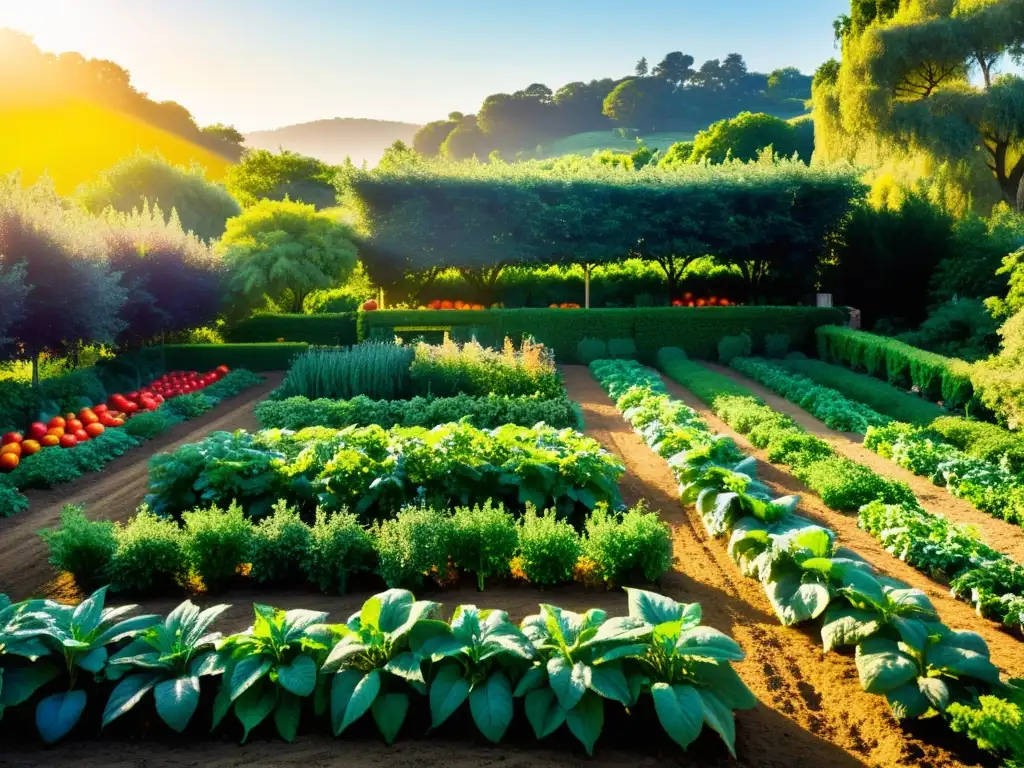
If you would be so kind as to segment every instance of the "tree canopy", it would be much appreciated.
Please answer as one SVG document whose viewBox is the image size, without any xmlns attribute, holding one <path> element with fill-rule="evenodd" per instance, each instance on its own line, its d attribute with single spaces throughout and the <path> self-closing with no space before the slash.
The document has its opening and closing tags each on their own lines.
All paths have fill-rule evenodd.
<svg viewBox="0 0 1024 768">
<path fill-rule="evenodd" d="M 336 205 L 335 179 L 338 169 L 320 160 L 286 150 L 276 153 L 265 150 L 253 150 L 247 152 L 240 162 L 229 168 L 226 181 L 228 189 L 244 206 L 252 206 L 264 199 L 279 201 L 287 199 L 314 205 L 318 210 Z"/>
<path fill-rule="evenodd" d="M 160 155 L 137 152 L 101 174 L 93 181 L 82 185 L 75 193 L 74 198 L 90 213 L 97 216 L 109 207 L 126 214 L 146 206 L 158 206 L 169 213 L 174 210 L 184 230 L 193 232 L 202 239 L 209 241 L 223 234 L 227 220 L 241 211 L 240 206 L 224 187 L 208 180 L 200 167 L 187 168 L 170 165 Z"/>
<path fill-rule="evenodd" d="M 329 214 L 317 212 L 313 205 L 289 201 L 275 201 L 263 199 L 230 221 L 218 248 L 228 272 L 230 302 L 233 310 L 249 310 L 262 307 L 268 299 L 292 312 L 301 313 L 306 296 L 312 292 L 337 286 L 347 280 L 358 262 L 351 229 Z"/>
</svg>

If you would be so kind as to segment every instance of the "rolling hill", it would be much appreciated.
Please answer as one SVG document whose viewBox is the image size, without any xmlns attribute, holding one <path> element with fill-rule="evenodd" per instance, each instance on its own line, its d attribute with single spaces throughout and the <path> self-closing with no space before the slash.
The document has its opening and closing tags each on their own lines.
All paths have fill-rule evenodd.
<svg viewBox="0 0 1024 768">
<path fill-rule="evenodd" d="M 387 147 L 399 139 L 410 145 L 415 132 L 422 126 L 411 123 L 353 118 L 333 118 L 283 127 L 277 129 L 251 132 L 245 135 L 245 147 L 275 151 L 285 149 L 311 156 L 332 164 L 339 164 L 348 156 L 358 165 L 365 161 L 371 166 L 377 163 Z"/>
<path fill-rule="evenodd" d="M 610 130 L 588 132 L 571 135 L 557 140 L 541 148 L 540 158 L 549 158 L 572 154 L 590 156 L 596 151 L 608 149 L 618 152 L 630 152 L 636 148 L 636 139 L 620 137 Z M 652 149 L 659 149 L 663 151 L 674 143 L 693 140 L 695 134 L 683 132 L 656 132 L 641 137 L 646 145 Z"/>
<path fill-rule="evenodd" d="M 222 178 L 229 163 L 226 159 L 177 135 L 153 126 L 126 113 L 78 99 L 55 99 L 15 105 L 0 105 L 0 173 L 6 174 L 20 169 L 23 183 L 32 183 L 45 172 L 52 178 L 59 194 L 71 194 L 79 184 L 95 177 L 97 173 L 112 166 L 138 149 L 146 152 L 157 151 L 170 163 L 187 166 L 194 162 L 205 167 L 208 177 L 217 180 Z"/>
</svg>

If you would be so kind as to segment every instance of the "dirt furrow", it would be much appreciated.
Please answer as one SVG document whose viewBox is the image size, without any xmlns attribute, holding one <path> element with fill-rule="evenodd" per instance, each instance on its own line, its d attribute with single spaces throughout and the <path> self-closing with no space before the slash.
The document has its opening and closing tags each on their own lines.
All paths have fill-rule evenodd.
<svg viewBox="0 0 1024 768">
<path fill-rule="evenodd" d="M 727 367 L 702 361 L 702 365 L 744 386 L 773 409 L 790 417 L 808 431 L 831 444 L 837 453 L 867 466 L 879 474 L 908 484 L 925 509 L 944 516 L 955 522 L 968 524 L 977 528 L 988 545 L 1020 562 L 1024 562 L 1024 528 L 994 517 L 978 509 L 965 500 L 955 498 L 944 489 L 864 447 L 862 435 L 832 430 L 805 410 L 772 392 L 758 383 Z"/>
<path fill-rule="evenodd" d="M 87 515 L 93 519 L 123 521 L 132 516 L 145 495 L 148 476 L 148 459 L 156 453 L 169 451 L 183 444 L 198 441 L 213 431 L 259 428 L 252 411 L 254 406 L 281 383 L 283 375 L 279 373 L 266 374 L 264 382 L 224 401 L 203 416 L 179 424 L 160 436 L 137 447 L 107 465 L 102 471 L 83 475 L 71 483 L 43 491 L 30 491 L 27 495 L 32 505 L 25 512 L 0 520 L 0 592 L 19 600 L 35 593 L 56 575 L 47 561 L 47 548 L 38 535 L 39 530 L 57 525 L 64 504 L 85 504 Z"/>
</svg>

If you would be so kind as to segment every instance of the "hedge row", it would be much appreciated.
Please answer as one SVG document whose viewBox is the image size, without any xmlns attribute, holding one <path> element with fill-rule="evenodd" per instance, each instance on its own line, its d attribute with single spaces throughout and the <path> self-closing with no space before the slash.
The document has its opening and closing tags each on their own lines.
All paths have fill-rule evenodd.
<svg viewBox="0 0 1024 768">
<path fill-rule="evenodd" d="M 652 362 L 658 350 L 668 344 L 679 346 L 693 357 L 713 359 L 717 356 L 717 344 L 722 337 L 748 332 L 757 349 L 763 348 L 766 334 L 788 334 L 791 349 L 808 349 L 812 333 L 819 326 L 844 322 L 840 309 L 811 307 L 757 307 L 654 308 L 569 310 L 555 309 L 521 309 L 476 311 L 454 310 L 390 310 L 359 313 L 359 340 L 388 339 L 397 334 L 407 340 L 422 335 L 430 339 L 447 331 L 455 338 L 465 340 L 475 336 L 483 345 L 498 345 L 507 336 L 517 343 L 527 335 L 552 348 L 559 362 L 579 362 L 578 350 L 583 339 L 614 340 L 633 340 L 638 358 Z"/>
<path fill-rule="evenodd" d="M 827 362 L 834 362 L 888 381 L 893 384 L 908 389 L 915 387 L 925 397 L 951 408 L 965 407 L 975 397 L 970 375 L 970 365 L 963 361 L 919 349 L 896 340 L 860 331 L 836 327 L 820 327 L 816 329 L 819 357 Z"/>
<path fill-rule="evenodd" d="M 226 340 L 233 343 L 304 342 L 312 345 L 335 346 L 348 346 L 357 342 L 356 313 L 332 313 L 315 315 L 259 313 L 228 328 L 224 335 Z"/>
<path fill-rule="evenodd" d="M 164 347 L 167 370 L 208 370 L 223 364 L 233 368 L 244 368 L 257 372 L 288 370 L 294 357 L 307 351 L 310 345 L 304 343 L 250 343 L 248 344 L 210 344 L 168 345 Z"/>
</svg>

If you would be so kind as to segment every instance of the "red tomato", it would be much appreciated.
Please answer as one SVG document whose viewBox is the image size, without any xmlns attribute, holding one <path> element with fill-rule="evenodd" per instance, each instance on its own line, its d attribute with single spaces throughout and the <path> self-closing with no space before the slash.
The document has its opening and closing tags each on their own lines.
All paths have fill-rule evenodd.
<svg viewBox="0 0 1024 768">
<path fill-rule="evenodd" d="M 112 426 L 115 427 L 119 427 L 124 425 L 125 421 L 123 418 L 114 418 L 113 421 Z"/>
<path fill-rule="evenodd" d="M 78 442 L 77 438 L 73 435 L 65 435 L 61 437 L 59 443 L 61 448 L 73 448 L 77 446 Z"/>
<path fill-rule="evenodd" d="M 377 302 L 371 299 L 367 301 L 361 306 L 364 311 L 376 311 L 378 308 Z"/>
<path fill-rule="evenodd" d="M 105 427 L 99 423 L 93 423 L 86 426 L 85 431 L 88 437 L 93 438 L 98 436 L 104 433 Z"/>
<path fill-rule="evenodd" d="M 48 426 L 41 422 L 34 422 L 29 429 L 29 434 L 33 439 L 40 440 L 47 432 Z"/>
<path fill-rule="evenodd" d="M 109 410 L 107 404 L 101 404 L 94 406 L 92 410 L 95 414 L 99 415 L 104 413 Z"/>
<path fill-rule="evenodd" d="M 8 443 L 0 447 L 0 455 L 8 453 L 13 453 L 16 455 L 21 456 L 22 452 L 22 443 Z"/>
<path fill-rule="evenodd" d="M 83 429 L 84 425 L 81 421 L 76 418 L 71 418 L 66 421 L 66 431 L 74 433 L 75 432 Z"/>
<path fill-rule="evenodd" d="M 0 439 L 0 445 L 5 445 L 13 443 L 17 443 L 19 444 L 23 441 L 23 437 L 20 433 L 14 432 L 10 432 L 3 435 Z"/>
<path fill-rule="evenodd" d="M 64 428 L 66 425 L 66 421 L 62 417 L 56 416 L 48 422 L 48 428 Z"/>
<path fill-rule="evenodd" d="M 76 430 L 73 434 L 74 438 L 79 442 L 84 442 L 90 439 L 89 435 L 84 428 Z"/>
</svg>

